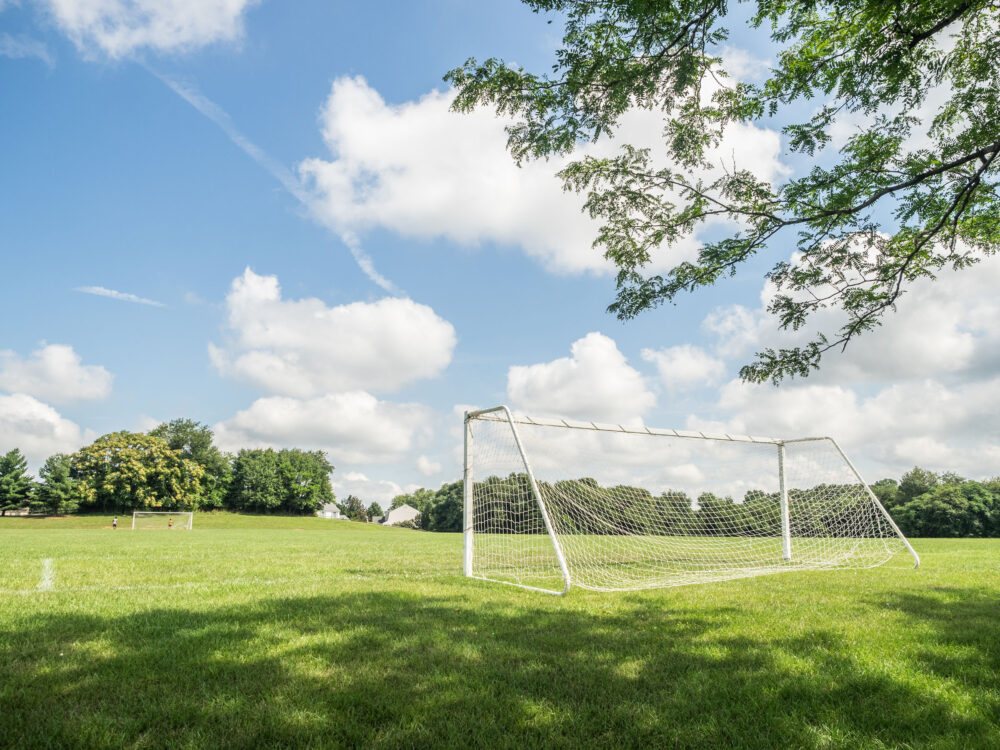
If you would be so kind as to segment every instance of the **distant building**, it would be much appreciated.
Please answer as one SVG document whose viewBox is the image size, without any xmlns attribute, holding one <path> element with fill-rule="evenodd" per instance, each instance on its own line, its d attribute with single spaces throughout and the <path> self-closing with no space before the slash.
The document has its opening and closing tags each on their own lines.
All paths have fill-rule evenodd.
<svg viewBox="0 0 1000 750">
<path fill-rule="evenodd" d="M 317 516 L 324 518 L 339 520 L 347 520 L 347 516 L 343 514 L 335 504 L 325 504 L 321 510 L 317 512 Z"/>
<path fill-rule="evenodd" d="M 384 517 L 382 523 L 388 526 L 396 525 L 403 522 L 409 521 L 413 521 L 420 515 L 420 511 L 408 504 L 404 504 L 387 512 Z"/>
</svg>

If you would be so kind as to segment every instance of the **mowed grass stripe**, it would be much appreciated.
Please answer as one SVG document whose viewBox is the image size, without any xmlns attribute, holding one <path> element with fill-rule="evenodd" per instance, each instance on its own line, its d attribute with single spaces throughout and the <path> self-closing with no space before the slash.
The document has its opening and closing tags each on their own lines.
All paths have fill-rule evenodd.
<svg viewBox="0 0 1000 750">
<path fill-rule="evenodd" d="M 1000 586 L 1000 540 L 914 540 L 924 562 L 918 571 L 902 565 L 862 571 L 800 572 L 639 593 L 603 594 L 577 590 L 561 599 L 461 577 L 461 537 L 320 520 L 205 516 L 190 533 L 112 531 L 91 517 L 76 531 L 69 521 L 0 520 L 0 589 L 29 591 L 38 586 L 42 559 L 55 561 L 56 589 L 0 597 L 0 704 L 5 710 L 0 745 L 13 747 L 488 746 L 635 747 L 1000 747 Z"/>
</svg>

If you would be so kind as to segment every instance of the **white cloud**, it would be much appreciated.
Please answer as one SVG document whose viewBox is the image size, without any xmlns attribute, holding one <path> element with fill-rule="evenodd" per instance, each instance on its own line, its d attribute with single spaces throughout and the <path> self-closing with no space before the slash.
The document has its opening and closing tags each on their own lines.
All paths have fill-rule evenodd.
<svg viewBox="0 0 1000 750">
<path fill-rule="evenodd" d="M 970 377 L 974 373 L 992 373 L 1000 363 L 1000 298 L 994 293 L 1000 284 L 1000 261 L 987 259 L 963 271 L 942 271 L 937 280 L 917 279 L 899 300 L 895 310 L 885 314 L 882 326 L 855 339 L 843 354 L 836 349 L 826 353 L 820 370 L 809 377 L 810 383 L 873 383 L 941 377 Z M 716 339 L 716 354 L 727 359 L 745 359 L 761 349 L 804 345 L 819 329 L 830 335 L 836 333 L 845 318 L 840 310 L 827 308 L 813 314 L 807 324 L 798 331 L 778 331 L 777 320 L 763 309 L 774 293 L 773 287 L 766 282 L 761 294 L 762 306 L 755 309 L 734 305 L 717 308 L 704 319 L 701 329 Z"/>
<path fill-rule="evenodd" d="M 851 342 L 846 352 L 829 351 L 819 370 L 803 380 L 786 381 L 778 388 L 730 382 L 723 386 L 712 409 L 714 419 L 692 414 L 687 423 L 690 428 L 787 437 L 805 434 L 831 435 L 842 442 L 850 455 L 875 476 L 897 475 L 916 464 L 937 470 L 953 470 L 973 476 L 1000 475 L 1000 355 L 1000 262 L 989 258 L 966 270 L 941 272 L 937 280 L 921 279 L 913 283 L 880 327 Z M 836 331 L 842 314 L 835 310 L 821 310 L 802 331 L 778 332 L 775 321 L 763 308 L 775 291 L 766 283 L 761 292 L 762 307 L 754 309 L 737 305 L 717 309 L 704 320 L 702 330 L 716 341 L 715 352 L 733 366 L 745 363 L 755 350 L 801 345 L 817 330 Z"/>
<path fill-rule="evenodd" d="M 569 158 L 527 162 L 518 169 L 506 149 L 505 121 L 485 108 L 461 116 L 448 110 L 455 92 L 430 92 L 417 101 L 389 105 L 364 79 L 343 77 L 334 81 L 329 98 L 321 112 L 322 134 L 333 156 L 303 160 L 299 172 L 317 195 L 313 210 L 330 225 L 351 236 L 379 226 L 415 239 L 444 238 L 469 247 L 488 242 L 518 247 L 554 273 L 611 272 L 611 265 L 591 248 L 599 225 L 581 212 L 582 196 L 565 192 L 555 174 Z M 780 140 L 778 133 L 742 124 L 733 128 L 716 151 L 716 160 L 734 161 L 769 180 L 785 172 L 779 160 Z M 635 110 L 624 115 L 617 136 L 623 142 L 655 145 L 662 141 L 663 113 Z M 693 237 L 672 250 L 668 258 L 657 257 L 655 267 L 667 267 L 694 253 L 699 243 Z M 615 154 L 618 141 L 607 139 L 581 147 L 573 158 L 588 155 Z"/>
<path fill-rule="evenodd" d="M 656 350 L 643 348 L 641 355 L 644 360 L 655 364 L 661 381 L 672 391 L 685 391 L 718 383 L 725 373 L 725 363 L 720 359 L 713 356 L 700 347 L 689 345 L 681 345 Z"/>
<path fill-rule="evenodd" d="M 349 494 L 360 498 L 366 507 L 373 502 L 378 502 L 384 511 L 388 510 L 388 503 L 398 495 L 411 492 L 418 489 L 418 485 L 410 485 L 402 486 L 390 480 L 374 480 L 359 472 L 348 472 L 342 475 L 334 474 L 332 486 L 338 500 L 342 501 L 346 499 Z"/>
<path fill-rule="evenodd" d="M 82 287 L 77 287 L 75 291 L 98 296 L 102 296 L 118 300 L 124 301 L 157 307 L 166 307 L 163 303 L 132 294 L 109 289 L 99 286 L 84 286 Z"/>
<path fill-rule="evenodd" d="M 233 340 L 227 347 L 210 346 L 210 357 L 220 373 L 250 382 L 272 393 L 308 397 L 331 391 L 365 390 L 390 392 L 416 380 L 437 376 L 449 365 L 456 342 L 455 328 L 428 307 L 408 299 L 387 298 L 371 303 L 360 302 L 330 307 L 319 299 L 283 300 L 277 276 L 261 276 L 248 269 L 234 280 L 226 304 Z"/>
<path fill-rule="evenodd" d="M 231 418 L 215 425 L 216 442 L 225 450 L 234 451 L 240 448 L 287 447 L 325 450 L 334 466 L 398 460 L 416 446 L 425 431 L 431 416 L 427 408 L 417 404 L 385 402 L 361 391 L 325 395 L 310 399 L 279 397 L 261 398 Z"/>
<path fill-rule="evenodd" d="M 953 470 L 979 476 L 998 473 L 995 457 L 1000 440 L 995 424 L 1000 423 L 1000 378 L 949 386 L 932 379 L 884 386 L 867 397 L 847 385 L 800 385 L 778 388 L 731 382 L 722 388 L 716 409 L 728 416 L 722 424 L 689 417 L 689 429 L 719 430 L 776 437 L 831 436 L 840 441 L 855 461 L 881 474 L 896 475 L 917 463 L 934 470 Z"/>
<path fill-rule="evenodd" d="M 84 54 L 92 56 L 99 52 L 116 59 L 144 50 L 163 52 L 184 52 L 217 42 L 234 42 L 243 35 L 243 13 L 256 0 L 40 0 L 60 30 L 67 35 Z"/>
<path fill-rule="evenodd" d="M 102 366 L 82 364 L 81 357 L 70 346 L 53 344 L 40 347 L 27 359 L 10 350 L 0 350 L 0 390 L 36 396 L 58 404 L 62 404 L 76 401 L 105 399 L 110 393 L 114 376 Z"/>
<path fill-rule="evenodd" d="M 440 474 L 443 468 L 441 463 L 433 460 L 424 455 L 420 455 L 417 460 L 417 468 L 420 473 L 428 477 Z"/>
<path fill-rule="evenodd" d="M 542 416 L 551 415 L 624 424 L 639 422 L 644 413 L 655 404 L 655 397 L 648 389 L 640 373 L 630 366 L 612 339 L 597 332 L 591 332 L 571 346 L 572 356 L 534 365 L 511 367 L 508 372 L 507 393 L 512 406 L 529 414 Z"/>
<path fill-rule="evenodd" d="M 6 452 L 17 447 L 27 458 L 31 467 L 36 470 L 47 457 L 55 453 L 70 453 L 96 438 L 96 434 L 89 430 L 83 430 L 75 423 L 61 416 L 55 409 L 27 394 L 0 395 L 0 452 Z"/>
<path fill-rule="evenodd" d="M 43 62 L 49 67 L 54 67 L 56 61 L 45 44 L 37 40 L 22 35 L 16 36 L 5 33 L 0 33 L 0 56 L 15 59 L 37 59 Z"/>
</svg>

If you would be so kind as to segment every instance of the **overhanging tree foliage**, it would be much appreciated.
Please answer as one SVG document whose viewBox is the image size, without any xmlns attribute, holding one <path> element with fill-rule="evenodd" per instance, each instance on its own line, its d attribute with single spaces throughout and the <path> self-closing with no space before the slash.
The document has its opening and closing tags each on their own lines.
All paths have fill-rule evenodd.
<svg viewBox="0 0 1000 750">
<path fill-rule="evenodd" d="M 767 275 L 778 290 L 768 307 L 782 329 L 799 330 L 817 310 L 838 307 L 844 317 L 837 331 L 816 331 L 805 345 L 763 350 L 740 373 L 754 383 L 809 374 L 826 352 L 877 326 L 914 280 L 935 276 L 943 267 L 962 269 L 1000 248 L 1000 202 L 996 193 L 1000 171 L 1000 3 L 979 1 L 756 0 L 751 27 L 767 30 L 779 53 L 763 83 L 731 82 L 720 72 L 720 50 L 728 37 L 726 0 L 524 0 L 535 12 L 555 12 L 565 20 L 565 32 L 551 74 L 536 74 L 495 59 L 470 60 L 445 77 L 459 89 L 454 108 L 464 112 L 484 104 L 516 119 L 508 130 L 510 151 L 517 160 L 562 154 L 614 130 L 627 109 L 638 107 L 664 112 L 665 152 L 672 164 L 663 168 L 650 149 L 624 145 L 615 158 L 583 158 L 559 173 L 568 189 L 587 193 L 586 210 L 603 224 L 594 244 L 618 267 L 618 295 L 610 310 L 625 319 L 730 276 L 767 247 L 783 255 Z M 807 117 L 782 127 L 788 150 L 811 159 L 811 169 L 775 186 L 734 165 L 721 169 L 709 157 L 727 125 L 806 111 Z M 679 263 L 666 274 L 646 274 L 653 251 L 689 236 L 710 219 L 735 221 L 729 236 L 704 243 L 696 261 Z M 863 117 L 866 124 L 833 154 L 831 127 L 845 114 Z M 938 95 L 943 101 L 928 119 L 917 116 Z M 801 256 L 795 263 L 787 260 L 793 245 Z"/>
</svg>

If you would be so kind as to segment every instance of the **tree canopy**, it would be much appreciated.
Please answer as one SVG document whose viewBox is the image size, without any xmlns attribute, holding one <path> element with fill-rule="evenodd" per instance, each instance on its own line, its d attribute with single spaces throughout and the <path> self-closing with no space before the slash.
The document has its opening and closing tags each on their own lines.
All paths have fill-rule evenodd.
<svg viewBox="0 0 1000 750">
<path fill-rule="evenodd" d="M 522 0 L 536 12 L 554 12 L 566 25 L 550 74 L 537 74 L 497 59 L 469 60 L 445 76 L 459 91 L 453 107 L 464 112 L 484 104 L 515 120 L 508 129 L 510 150 L 517 160 L 564 154 L 616 130 L 625 111 L 639 107 L 663 112 L 665 167 L 658 151 L 626 143 L 613 158 L 584 157 L 559 172 L 567 189 L 586 193 L 585 209 L 603 224 L 594 243 L 617 268 L 617 298 L 608 308 L 624 320 L 733 274 L 766 250 L 778 254 L 767 276 L 777 290 L 767 306 L 782 330 L 800 330 L 821 308 L 834 307 L 841 315 L 831 331 L 807 328 L 806 344 L 762 349 L 740 373 L 754 383 L 809 374 L 831 348 L 845 348 L 854 338 L 876 327 L 916 279 L 933 277 L 943 268 L 963 269 L 1000 248 L 1000 161 L 1000 4 L 983 1 L 757 0 L 748 26 L 767 35 L 777 54 L 765 81 L 735 81 L 723 71 L 723 47 L 729 37 L 726 0 Z M 711 153 L 726 129 L 737 123 L 772 120 L 779 117 L 786 148 L 807 165 L 782 184 L 774 184 L 733 162 L 719 166 Z M 696 260 L 677 263 L 666 273 L 648 273 L 654 251 L 672 246 L 720 218 L 729 222 L 725 236 L 703 242 Z M 832 130 L 847 116 L 861 124 L 843 144 L 835 143 Z"/>
<path fill-rule="evenodd" d="M 8 510 L 16 510 L 28 504 L 32 494 L 33 482 L 27 472 L 27 463 L 26 459 L 19 449 L 15 448 L 0 456 L 0 515 L 5 515 Z"/>
<path fill-rule="evenodd" d="M 284 513 L 305 514 L 315 512 L 324 504 L 334 501 L 329 475 L 333 469 L 323 452 L 286 449 L 278 451 L 268 449 L 241 449 L 233 461 L 232 478 L 226 498 L 226 507 L 233 510 L 261 513 Z"/>
<path fill-rule="evenodd" d="M 222 508 L 231 477 L 230 459 L 213 444 L 213 433 L 209 427 L 190 419 L 176 419 L 153 428 L 148 434 L 163 439 L 172 450 L 178 451 L 183 458 L 194 462 L 201 466 L 204 472 L 201 484 L 201 496 L 198 505 L 203 508 Z"/>
<path fill-rule="evenodd" d="M 73 478 L 78 479 L 81 509 L 111 511 L 151 509 L 169 510 L 196 506 L 201 490 L 200 482 L 205 472 L 197 463 L 182 457 L 179 451 L 172 450 L 163 439 L 152 435 L 121 431 L 102 436 L 89 445 L 74 453 L 71 459 L 71 471 Z"/>
<path fill-rule="evenodd" d="M 71 456 L 63 454 L 55 454 L 47 458 L 39 472 L 40 482 L 36 489 L 34 501 L 32 505 L 32 509 L 51 514 L 67 514 L 75 512 L 78 508 L 81 497 L 76 481 L 71 475 L 72 467 Z"/>
</svg>

